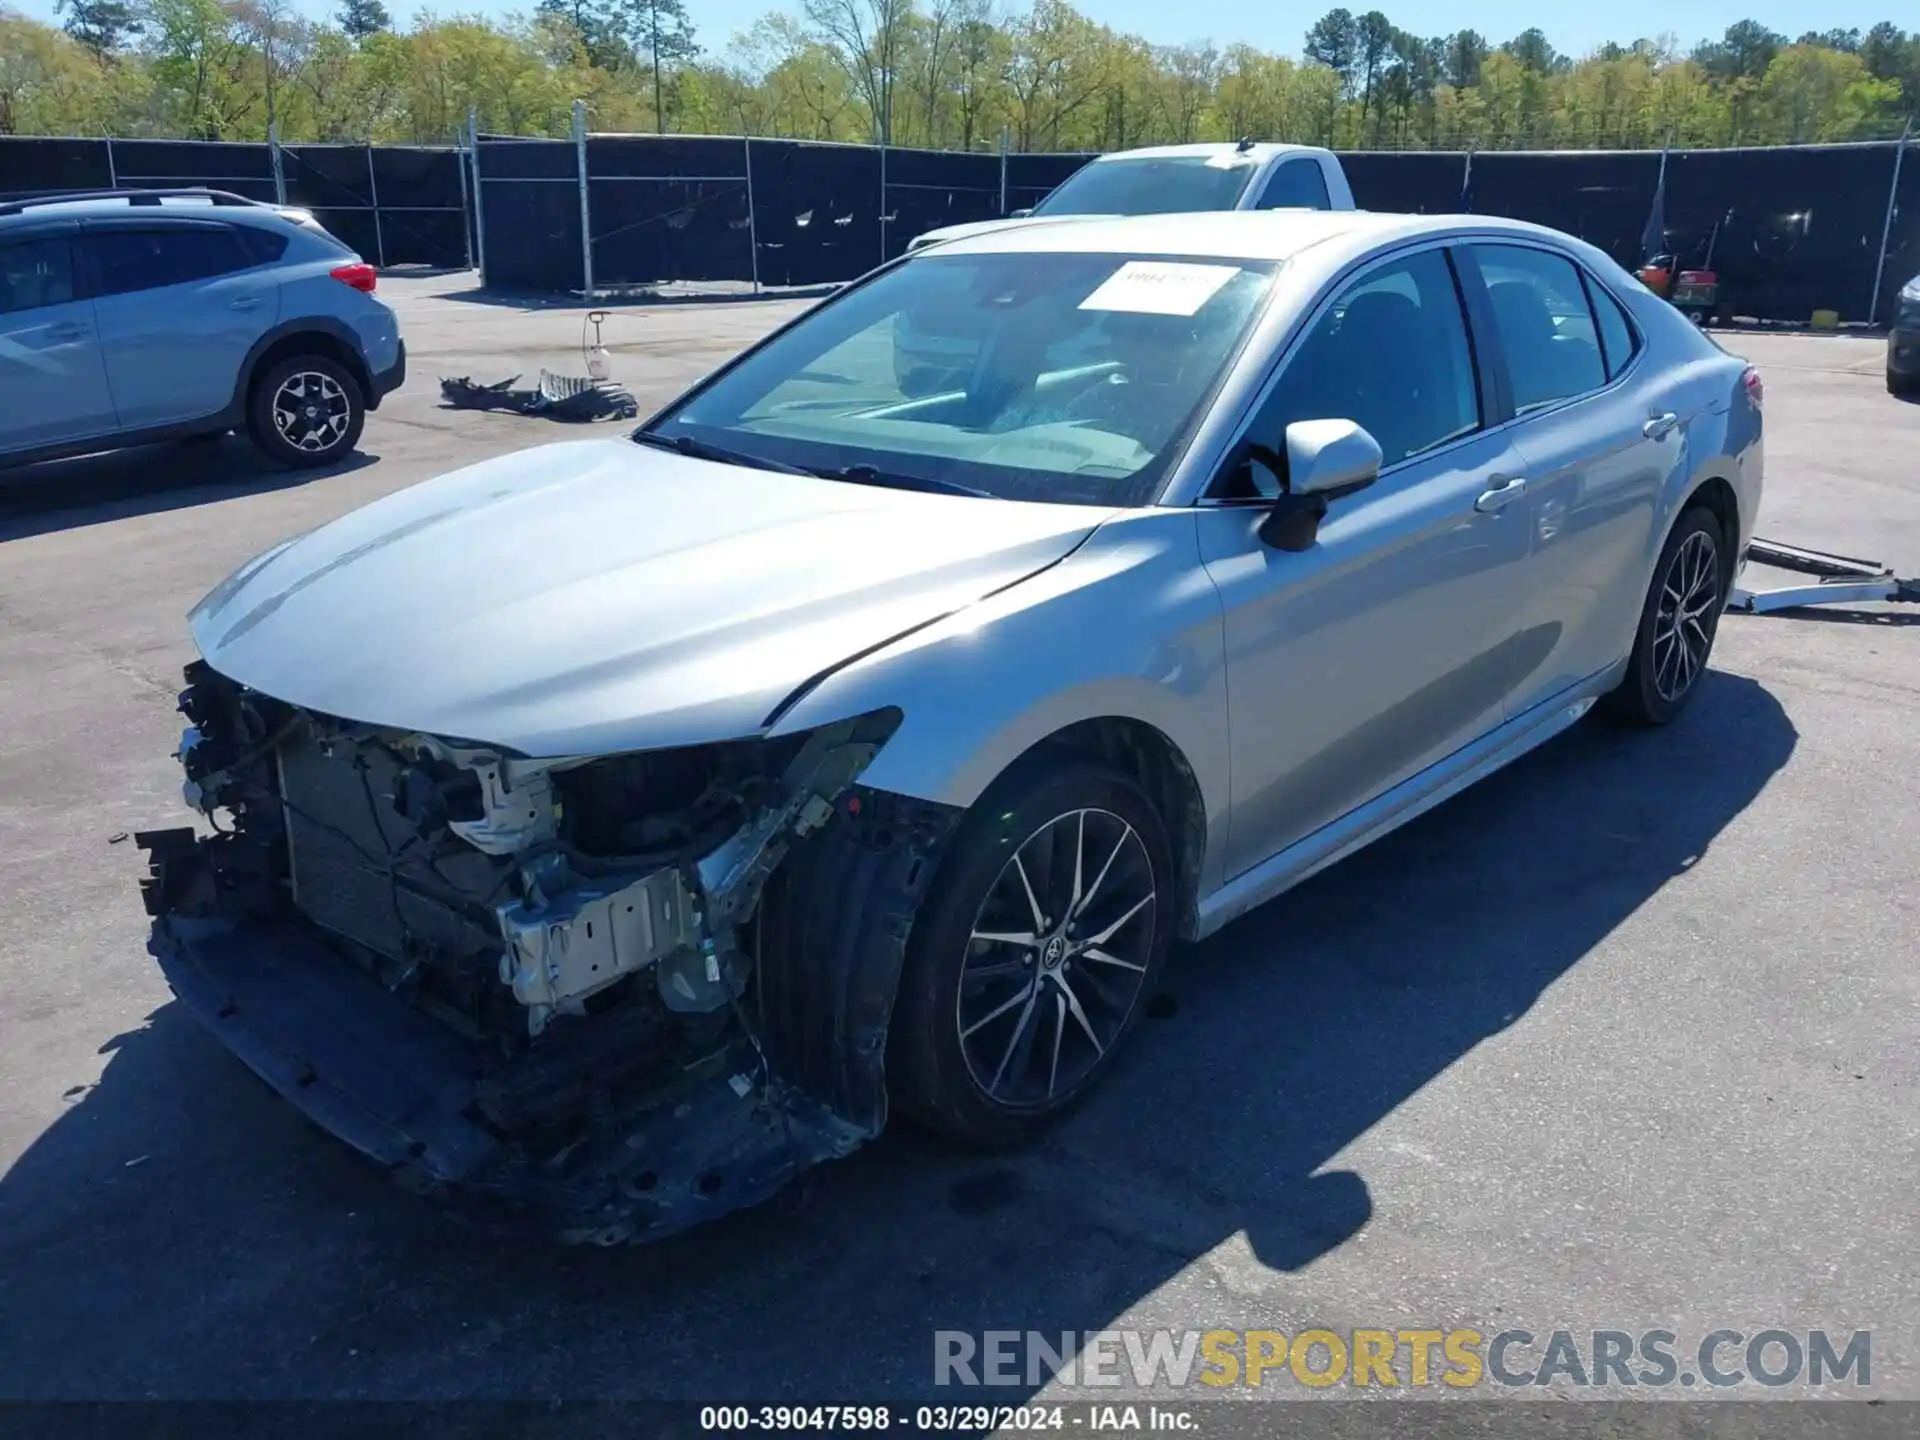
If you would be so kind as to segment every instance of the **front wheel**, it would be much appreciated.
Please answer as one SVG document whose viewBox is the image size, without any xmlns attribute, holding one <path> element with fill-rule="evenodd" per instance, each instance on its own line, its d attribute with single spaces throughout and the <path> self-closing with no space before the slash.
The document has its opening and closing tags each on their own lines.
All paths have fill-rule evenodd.
<svg viewBox="0 0 1920 1440">
<path fill-rule="evenodd" d="M 1886 372 L 1886 388 L 1891 395 L 1903 398 L 1911 398 L 1920 397 L 1920 376 L 1912 376 L 1904 375 L 1896 371 L 1889 365 Z"/>
<path fill-rule="evenodd" d="M 358 381 L 344 366 L 325 356 L 303 354 L 276 363 L 257 379 L 249 403 L 249 431 L 256 445 L 273 460 L 293 468 L 308 468 L 329 464 L 350 453 L 359 440 L 365 421 L 365 399 Z"/>
<path fill-rule="evenodd" d="M 912 931 L 889 1050 L 889 1084 L 897 1103 L 916 1120 L 965 1143 L 996 1148 L 1030 1139 L 1078 1103 L 1105 1075 L 1134 1029 L 1162 970 L 1176 909 L 1170 848 L 1161 816 L 1137 784 L 1119 771 L 1087 760 L 1066 759 L 1018 774 L 984 798 L 962 825 Z"/>
<path fill-rule="evenodd" d="M 1676 717 L 1692 697 L 1706 668 L 1726 600 L 1730 569 L 1724 557 L 1724 538 L 1717 518 L 1707 507 L 1695 505 L 1682 513 L 1663 547 L 1643 609 L 1627 672 L 1619 686 L 1606 697 L 1606 708 L 1617 717 L 1643 725 L 1662 725 Z"/>
</svg>

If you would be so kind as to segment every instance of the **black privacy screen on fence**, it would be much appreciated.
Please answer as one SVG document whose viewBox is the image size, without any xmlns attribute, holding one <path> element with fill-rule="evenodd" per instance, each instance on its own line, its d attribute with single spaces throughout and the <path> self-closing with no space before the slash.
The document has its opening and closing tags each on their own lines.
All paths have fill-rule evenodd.
<svg viewBox="0 0 1920 1440">
<path fill-rule="evenodd" d="M 379 265 L 418 264 L 454 268 L 468 263 L 467 205 L 461 179 L 461 152 L 451 148 L 349 145 L 292 145 L 279 147 L 280 178 L 275 177 L 273 147 L 262 143 L 18 138 L 0 138 L 0 197 L 107 188 L 211 188 L 266 202 L 279 200 L 310 209 L 330 233 Z"/>
<path fill-rule="evenodd" d="M 1032 207 L 1092 157 L 1086 155 L 954 153 L 739 137 L 589 136 L 584 180 L 574 142 L 482 135 L 474 154 L 436 147 L 300 144 L 274 147 L 250 143 L 0 137 L 0 197 L 117 186 L 206 186 L 306 206 L 338 237 L 375 263 L 459 266 L 481 261 L 485 283 L 508 290 L 578 293 L 589 283 L 582 235 L 584 187 L 594 288 L 726 281 L 784 288 L 847 281 L 900 254 L 918 233 Z M 1890 229 L 1886 229 L 1899 145 L 1873 144 L 1669 153 L 1638 152 L 1349 153 L 1341 157 L 1361 208 L 1433 215 L 1465 211 L 1531 220 L 1583 237 L 1631 268 L 1638 264 L 1658 193 L 1666 250 L 1719 272 L 1725 311 L 1759 319 L 1805 322 L 1815 309 L 1833 309 L 1847 322 L 1887 316 L 1896 289 L 1920 271 L 1920 147 L 1909 146 Z"/>
</svg>

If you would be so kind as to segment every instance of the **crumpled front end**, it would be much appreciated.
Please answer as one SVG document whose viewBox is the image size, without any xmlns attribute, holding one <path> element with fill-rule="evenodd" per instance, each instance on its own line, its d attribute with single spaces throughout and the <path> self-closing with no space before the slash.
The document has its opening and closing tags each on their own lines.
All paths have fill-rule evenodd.
<svg viewBox="0 0 1920 1440">
<path fill-rule="evenodd" d="M 179 999 L 261 1076 L 314 1121 L 417 1188 L 506 1200 L 572 1239 L 607 1243 L 656 1236 L 769 1197 L 805 1168 L 852 1151 L 884 1124 L 884 1033 L 911 917 L 956 812 L 863 788 L 857 778 L 899 722 L 897 711 L 861 716 L 787 738 L 738 740 L 609 757 L 529 760 L 467 741 L 403 733 L 316 714 L 243 688 L 197 661 L 183 693 L 185 796 L 213 827 L 142 833 L 153 951 Z M 897 914 L 849 950 L 761 932 L 763 901 L 790 881 L 792 855 L 811 887 L 842 871 L 862 886 L 861 903 Z M 808 927 L 809 896 L 781 896 L 785 929 Z"/>
</svg>

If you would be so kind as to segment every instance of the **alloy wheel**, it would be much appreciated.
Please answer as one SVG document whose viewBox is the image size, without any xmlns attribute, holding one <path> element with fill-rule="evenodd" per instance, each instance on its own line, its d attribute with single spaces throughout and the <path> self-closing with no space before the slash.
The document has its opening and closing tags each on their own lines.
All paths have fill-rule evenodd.
<svg viewBox="0 0 1920 1440">
<path fill-rule="evenodd" d="M 976 913 L 960 971 L 955 1021 L 969 1074 L 983 1096 L 996 1105 L 1016 1109 L 1047 1109 L 1073 1093 L 1119 1039 L 1140 1000 L 1152 952 L 1157 894 L 1151 860 L 1140 835 L 1120 815 L 1089 807 L 1059 815 L 1028 837 L 1005 863 Z"/>
<path fill-rule="evenodd" d="M 351 403 L 343 387 L 332 377 L 320 372 L 302 371 L 288 376 L 275 391 L 271 406 L 272 421 L 282 439 L 304 453 L 322 453 L 340 444 L 347 434 L 352 416 Z"/>
<path fill-rule="evenodd" d="M 1662 580 L 1653 633 L 1654 686 L 1663 701 L 1676 701 L 1689 690 L 1706 664 L 1718 618 L 1721 599 L 1721 578 L 1717 548 L 1711 536 L 1701 530 L 1689 535 L 1675 553 Z"/>
</svg>

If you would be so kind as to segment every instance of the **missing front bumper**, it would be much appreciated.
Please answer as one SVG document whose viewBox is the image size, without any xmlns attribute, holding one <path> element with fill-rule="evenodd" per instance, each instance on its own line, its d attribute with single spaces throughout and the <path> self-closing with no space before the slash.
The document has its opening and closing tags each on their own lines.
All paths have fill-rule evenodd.
<svg viewBox="0 0 1920 1440">
<path fill-rule="evenodd" d="M 746 1041 L 723 1047 L 656 1103 L 596 1120 L 588 1135 L 541 1159 L 478 1119 L 478 1092 L 490 1074 L 488 1050 L 451 1032 L 348 964 L 299 924 L 274 921 L 195 920 L 166 914 L 154 924 L 150 947 L 179 1000 L 240 1059 L 305 1116 L 415 1190 L 481 1202 L 469 1212 L 499 1222 L 530 1223 L 565 1241 L 609 1244 L 657 1238 L 770 1198 L 811 1165 L 847 1154 L 872 1135 L 789 1087 L 767 1084 Z"/>
</svg>

